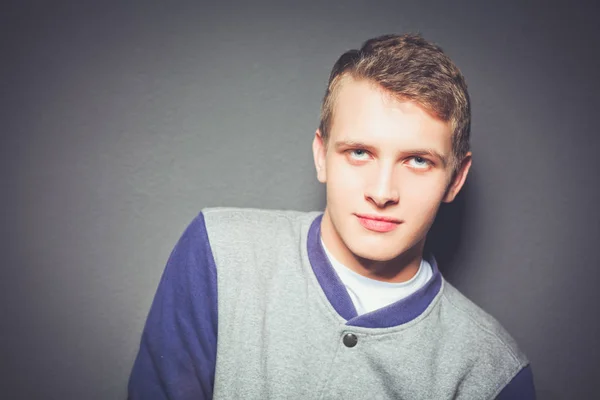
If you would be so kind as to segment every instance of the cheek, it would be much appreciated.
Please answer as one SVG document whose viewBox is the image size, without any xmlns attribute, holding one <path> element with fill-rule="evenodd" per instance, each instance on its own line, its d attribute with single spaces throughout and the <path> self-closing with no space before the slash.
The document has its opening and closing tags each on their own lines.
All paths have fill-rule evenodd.
<svg viewBox="0 0 600 400">
<path fill-rule="evenodd" d="M 357 168 L 346 163 L 341 163 L 331 162 L 327 167 L 327 188 L 328 194 L 337 197 L 344 197 L 348 196 L 347 200 L 351 200 L 350 195 L 355 195 L 362 191 L 364 181 L 366 178 L 364 168 Z"/>
<path fill-rule="evenodd" d="M 437 209 L 445 193 L 445 179 L 441 176 L 425 176 L 411 175 L 407 174 L 404 178 L 400 194 L 400 203 L 406 205 L 410 205 L 425 212 Z"/>
</svg>

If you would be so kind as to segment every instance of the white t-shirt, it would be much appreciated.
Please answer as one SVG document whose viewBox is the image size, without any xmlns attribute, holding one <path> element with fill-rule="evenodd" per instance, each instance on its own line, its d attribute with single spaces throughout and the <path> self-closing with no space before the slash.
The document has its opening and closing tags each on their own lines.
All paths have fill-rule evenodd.
<svg viewBox="0 0 600 400">
<path fill-rule="evenodd" d="M 331 264 L 342 282 L 345 286 L 356 309 L 358 315 L 364 314 L 386 306 L 407 297 L 418 290 L 426 284 L 433 274 L 431 266 L 427 261 L 423 259 L 415 276 L 405 282 L 396 283 L 380 281 L 368 278 L 357 273 L 348 268 L 334 258 L 329 252 L 321 239 L 322 245 Z"/>
</svg>

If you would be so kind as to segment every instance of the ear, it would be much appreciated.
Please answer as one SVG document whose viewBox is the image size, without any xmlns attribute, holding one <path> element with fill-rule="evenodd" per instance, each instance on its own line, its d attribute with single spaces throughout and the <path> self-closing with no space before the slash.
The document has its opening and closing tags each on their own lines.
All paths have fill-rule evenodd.
<svg viewBox="0 0 600 400">
<path fill-rule="evenodd" d="M 317 174 L 317 179 L 322 183 L 326 183 L 326 146 L 323 140 L 322 135 L 319 129 L 316 129 L 315 135 L 312 146 L 313 150 L 313 154 L 315 166 Z"/>
<path fill-rule="evenodd" d="M 472 160 L 472 153 L 468 152 L 466 156 L 463 159 L 459 168 L 456 172 L 450 184 L 442 201 L 448 203 L 452 202 L 463 186 L 471 166 Z"/>
</svg>

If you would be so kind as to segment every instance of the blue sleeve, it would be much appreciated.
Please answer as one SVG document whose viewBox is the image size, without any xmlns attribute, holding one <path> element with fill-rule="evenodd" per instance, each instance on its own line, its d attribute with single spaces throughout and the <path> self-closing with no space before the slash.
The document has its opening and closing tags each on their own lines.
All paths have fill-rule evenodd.
<svg viewBox="0 0 600 400">
<path fill-rule="evenodd" d="M 129 400 L 148 399 L 212 399 L 216 357 L 217 329 L 217 277 L 216 267 L 208 239 L 203 215 L 199 214 L 186 229 L 170 256 L 160 282 L 149 313 L 142 336 L 139 351 L 130 376 L 128 390 Z"/>
<path fill-rule="evenodd" d="M 496 398 L 498 400 L 535 400 L 536 398 L 535 390 L 532 371 L 530 366 L 528 365 L 521 370 L 509 383 Z"/>
</svg>

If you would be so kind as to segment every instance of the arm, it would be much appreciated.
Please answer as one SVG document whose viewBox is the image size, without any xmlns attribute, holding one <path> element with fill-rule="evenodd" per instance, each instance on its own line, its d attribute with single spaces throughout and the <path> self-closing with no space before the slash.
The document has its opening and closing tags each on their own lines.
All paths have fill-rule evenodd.
<svg viewBox="0 0 600 400">
<path fill-rule="evenodd" d="M 131 373 L 128 389 L 130 400 L 147 399 L 212 399 L 216 354 L 217 332 L 217 282 L 216 267 L 210 247 L 203 217 L 201 213 L 186 229 L 170 256 L 151 307 L 142 336 L 139 351 Z"/>
<path fill-rule="evenodd" d="M 536 398 L 535 390 L 532 373 L 530 365 L 528 365 L 520 370 L 517 374 L 499 394 L 496 399 L 499 400 L 535 400 Z"/>
</svg>

